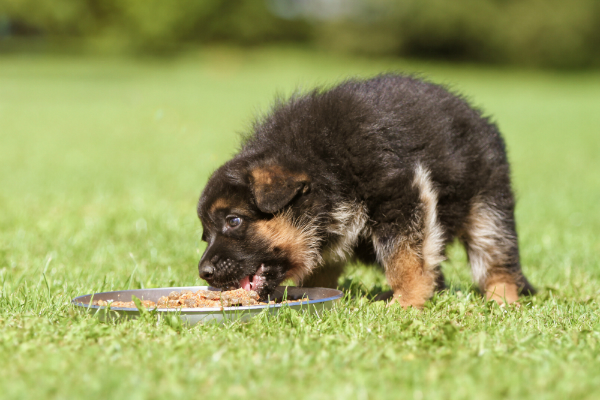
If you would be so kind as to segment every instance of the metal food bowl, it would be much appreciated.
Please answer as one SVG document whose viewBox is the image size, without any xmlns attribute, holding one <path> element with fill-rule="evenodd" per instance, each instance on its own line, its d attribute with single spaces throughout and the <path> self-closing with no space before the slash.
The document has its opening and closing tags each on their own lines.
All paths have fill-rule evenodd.
<svg viewBox="0 0 600 400">
<path fill-rule="evenodd" d="M 302 310 L 312 314 L 318 314 L 324 310 L 330 309 L 344 294 L 339 290 L 326 288 L 308 288 L 279 286 L 272 297 L 277 303 L 272 304 L 249 306 L 236 306 L 220 308 L 155 308 L 159 318 L 168 315 L 178 315 L 183 322 L 192 326 L 198 323 L 223 323 L 227 321 L 247 321 L 256 316 L 265 310 L 272 315 L 279 313 L 282 307 L 288 307 L 295 310 Z M 71 302 L 84 313 L 92 314 L 104 321 L 128 319 L 137 319 L 140 315 L 140 311 L 136 308 L 112 307 L 101 306 L 90 304 L 90 302 L 101 300 L 106 301 L 108 300 L 130 302 L 134 296 L 141 300 L 149 300 L 156 303 L 160 297 L 167 296 L 173 291 L 180 292 L 184 290 L 195 292 L 199 290 L 219 291 L 219 289 L 206 286 L 193 286 L 191 287 L 178 287 L 147 289 L 128 290 L 98 293 L 85 295 L 74 298 Z M 308 297 L 309 301 L 302 302 L 298 300 Z M 288 303 L 278 303 L 285 299 Z"/>
</svg>

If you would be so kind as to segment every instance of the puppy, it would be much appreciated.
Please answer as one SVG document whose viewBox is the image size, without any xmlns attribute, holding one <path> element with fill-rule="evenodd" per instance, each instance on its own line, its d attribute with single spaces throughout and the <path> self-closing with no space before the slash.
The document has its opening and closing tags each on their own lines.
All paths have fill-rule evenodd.
<svg viewBox="0 0 600 400">
<path fill-rule="evenodd" d="M 515 204 L 504 143 L 497 127 L 461 98 L 436 85 L 408 76 L 389 74 L 366 80 L 349 80 L 330 89 L 318 89 L 277 101 L 271 111 L 256 122 L 238 154 L 212 174 L 199 200 L 198 213 L 207 247 L 199 263 L 199 276 L 214 287 L 254 289 L 265 300 L 283 280 L 290 278 L 305 286 L 335 287 L 345 262 L 353 259 L 382 266 L 393 293 L 393 300 L 403 306 L 421 308 L 434 293 L 445 286 L 439 264 L 444 260 L 446 244 L 457 238 L 466 246 L 474 280 L 484 294 L 499 303 L 516 301 L 521 292 L 533 293 L 534 289 L 522 274 L 514 215 Z"/>
</svg>

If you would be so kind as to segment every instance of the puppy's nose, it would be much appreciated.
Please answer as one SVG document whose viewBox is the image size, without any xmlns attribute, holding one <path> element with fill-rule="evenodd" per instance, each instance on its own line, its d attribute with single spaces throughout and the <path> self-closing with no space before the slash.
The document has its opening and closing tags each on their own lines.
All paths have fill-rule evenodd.
<svg viewBox="0 0 600 400">
<path fill-rule="evenodd" d="M 210 265 L 204 265 L 200 270 L 200 274 L 199 274 L 202 279 L 207 280 L 212 278 L 214 274 L 214 267 Z"/>
</svg>

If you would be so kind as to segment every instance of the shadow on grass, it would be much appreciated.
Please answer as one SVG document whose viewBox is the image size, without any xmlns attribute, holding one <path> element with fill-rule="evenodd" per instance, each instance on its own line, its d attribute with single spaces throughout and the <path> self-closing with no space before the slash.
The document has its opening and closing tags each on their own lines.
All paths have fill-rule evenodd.
<svg viewBox="0 0 600 400">
<path fill-rule="evenodd" d="M 388 301 L 392 298 L 393 294 L 388 285 L 379 283 L 368 286 L 356 278 L 344 277 L 342 281 L 338 284 L 338 289 L 351 296 L 352 298 L 365 297 L 371 301 Z M 432 301 L 446 294 L 455 296 L 459 296 L 471 294 L 471 296 L 481 296 L 481 293 L 478 288 L 471 284 L 464 284 L 450 283 L 443 290 L 437 291 L 432 299 Z"/>
</svg>

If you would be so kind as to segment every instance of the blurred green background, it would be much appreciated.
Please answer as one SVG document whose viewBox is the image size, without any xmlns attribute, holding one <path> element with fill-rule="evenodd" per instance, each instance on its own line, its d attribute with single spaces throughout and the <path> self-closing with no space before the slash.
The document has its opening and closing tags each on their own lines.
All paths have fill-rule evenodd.
<svg viewBox="0 0 600 400">
<path fill-rule="evenodd" d="M 188 48 L 216 42 L 250 46 L 276 42 L 289 43 L 341 52 L 384 56 L 401 56 L 560 68 L 583 68 L 600 65 L 600 2 L 596 0 L 332 0 L 182 0 L 175 2 L 159 0 L 0 0 L 0 51 L 32 50 L 33 46 L 39 50 L 51 49 L 149 54 L 161 54 L 179 52 Z"/>
</svg>

